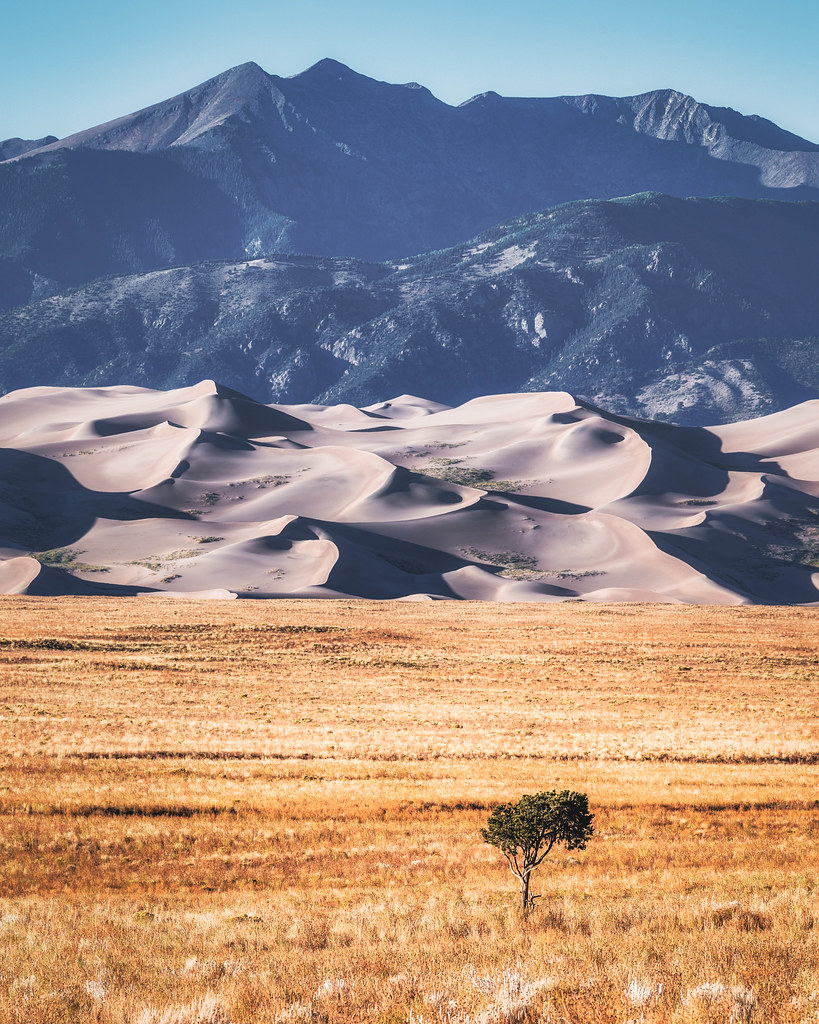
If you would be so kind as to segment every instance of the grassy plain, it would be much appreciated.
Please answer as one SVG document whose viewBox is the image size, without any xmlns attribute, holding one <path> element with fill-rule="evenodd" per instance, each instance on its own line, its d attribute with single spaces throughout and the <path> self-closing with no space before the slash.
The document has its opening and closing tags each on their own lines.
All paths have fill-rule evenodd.
<svg viewBox="0 0 819 1024">
<path fill-rule="evenodd" d="M 36 1024 L 89 1020 L 112 1024 L 250 1024 L 265 1022 L 412 1024 L 656 1022 L 819 1022 L 819 609 L 320 602 L 213 602 L 8 598 L 0 608 L 0 1021 Z M 494 803 L 547 787 L 588 792 L 596 835 L 584 852 L 555 852 L 534 877 L 539 907 L 524 921 L 517 912 L 514 881 L 498 852 L 481 841 L 479 830 Z"/>
</svg>

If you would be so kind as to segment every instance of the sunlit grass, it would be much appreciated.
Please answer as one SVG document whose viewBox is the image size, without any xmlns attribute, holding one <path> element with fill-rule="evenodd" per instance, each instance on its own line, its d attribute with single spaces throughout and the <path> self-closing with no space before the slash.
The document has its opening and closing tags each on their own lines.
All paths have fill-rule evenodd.
<svg viewBox="0 0 819 1024">
<path fill-rule="evenodd" d="M 0 601 L 0 843 L 0 1020 L 36 1024 L 89 1020 L 115 1024 L 258 1024 L 276 1021 L 489 1024 L 493 1022 L 814 1022 L 819 1020 L 819 898 L 816 885 L 819 781 L 817 611 L 811 610 L 556 606 L 384 605 L 345 602 L 185 603 L 150 599 L 121 602 L 24 599 Z M 587 792 L 596 834 L 583 852 L 554 851 L 533 878 L 538 906 L 526 921 L 517 912 L 516 881 L 479 831 L 495 803 L 546 787 Z"/>
</svg>

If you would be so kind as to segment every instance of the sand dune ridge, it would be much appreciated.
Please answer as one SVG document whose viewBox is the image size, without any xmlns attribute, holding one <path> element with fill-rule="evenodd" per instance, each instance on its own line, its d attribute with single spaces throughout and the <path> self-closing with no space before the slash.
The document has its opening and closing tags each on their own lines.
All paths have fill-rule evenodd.
<svg viewBox="0 0 819 1024">
<path fill-rule="evenodd" d="M 485 396 L 451 409 L 407 394 L 363 409 L 348 406 L 264 406 L 210 380 L 166 393 L 128 386 L 86 389 L 32 388 L 0 398 L 0 593 L 191 594 L 214 597 L 346 596 L 383 599 L 584 600 L 724 603 L 819 603 L 819 402 L 812 401 L 755 421 L 697 429 L 612 416 L 563 392 Z"/>
</svg>

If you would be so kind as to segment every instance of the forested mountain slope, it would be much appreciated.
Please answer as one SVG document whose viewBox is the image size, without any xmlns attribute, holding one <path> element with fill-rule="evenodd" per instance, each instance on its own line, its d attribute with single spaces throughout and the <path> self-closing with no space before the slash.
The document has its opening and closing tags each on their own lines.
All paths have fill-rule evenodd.
<svg viewBox="0 0 819 1024">
<path fill-rule="evenodd" d="M 501 224 L 464 245 L 396 263 L 288 256 L 214 262 L 100 281 L 0 316 L 0 390 L 36 385 L 93 385 L 119 382 L 161 388 L 191 384 L 207 374 L 265 402 L 368 402 L 410 391 L 451 405 L 489 392 L 565 389 L 617 412 L 699 424 L 759 415 L 819 395 L 819 295 L 816 254 L 819 249 L 819 204 L 726 199 L 680 199 L 648 193 L 622 200 L 576 202 Z"/>
</svg>

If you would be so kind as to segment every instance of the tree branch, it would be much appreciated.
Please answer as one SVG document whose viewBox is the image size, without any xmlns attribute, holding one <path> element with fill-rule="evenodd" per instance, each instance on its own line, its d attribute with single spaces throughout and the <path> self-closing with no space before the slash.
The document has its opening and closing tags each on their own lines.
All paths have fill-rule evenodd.
<svg viewBox="0 0 819 1024">
<path fill-rule="evenodd" d="M 549 853 L 555 842 L 553 838 L 548 846 L 538 858 L 534 864 L 535 867 L 539 865 L 545 858 Z"/>
<path fill-rule="evenodd" d="M 516 877 L 521 878 L 522 876 L 516 862 L 511 855 L 504 852 L 504 855 L 509 865 L 511 871 Z"/>
</svg>

